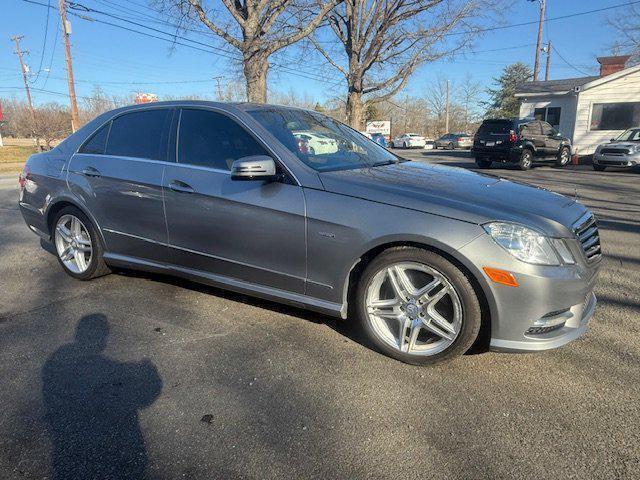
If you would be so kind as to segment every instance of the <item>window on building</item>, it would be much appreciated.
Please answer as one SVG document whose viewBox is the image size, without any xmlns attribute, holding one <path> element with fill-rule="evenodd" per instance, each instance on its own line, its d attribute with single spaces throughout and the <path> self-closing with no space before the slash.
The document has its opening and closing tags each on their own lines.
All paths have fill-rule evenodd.
<svg viewBox="0 0 640 480">
<path fill-rule="evenodd" d="M 593 105 L 590 126 L 590 130 L 625 130 L 631 127 L 637 126 L 640 122 L 640 102 L 628 102 L 624 103 L 610 103 L 604 104 L 602 103 Z"/>
<path fill-rule="evenodd" d="M 534 115 L 535 119 L 541 121 L 545 121 L 552 125 L 554 128 L 558 129 L 560 124 L 561 111 L 561 107 L 544 107 L 542 108 L 536 108 L 534 111 Z"/>
</svg>

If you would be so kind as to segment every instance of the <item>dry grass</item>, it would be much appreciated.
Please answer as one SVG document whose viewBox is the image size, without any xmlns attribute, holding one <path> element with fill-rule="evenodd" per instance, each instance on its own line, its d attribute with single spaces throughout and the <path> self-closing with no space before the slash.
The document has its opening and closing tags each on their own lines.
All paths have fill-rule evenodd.
<svg viewBox="0 0 640 480">
<path fill-rule="evenodd" d="M 6 145 L 0 148 L 0 174 L 15 173 L 19 173 L 21 170 L 27 158 L 38 150 L 33 146 L 12 146 L 4 144 Z"/>
</svg>

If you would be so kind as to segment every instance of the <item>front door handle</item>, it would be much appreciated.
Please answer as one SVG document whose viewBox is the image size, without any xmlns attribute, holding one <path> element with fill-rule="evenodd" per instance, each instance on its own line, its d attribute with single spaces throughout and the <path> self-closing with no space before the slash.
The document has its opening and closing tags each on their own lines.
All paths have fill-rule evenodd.
<svg viewBox="0 0 640 480">
<path fill-rule="evenodd" d="M 178 180 L 174 180 L 169 183 L 169 188 L 174 191 L 176 192 L 183 193 L 194 193 L 195 190 L 191 186 L 184 182 Z"/>
<path fill-rule="evenodd" d="M 84 175 L 90 177 L 99 177 L 102 175 L 101 174 L 96 168 L 92 167 L 88 166 L 90 167 L 86 167 L 80 172 Z"/>
</svg>

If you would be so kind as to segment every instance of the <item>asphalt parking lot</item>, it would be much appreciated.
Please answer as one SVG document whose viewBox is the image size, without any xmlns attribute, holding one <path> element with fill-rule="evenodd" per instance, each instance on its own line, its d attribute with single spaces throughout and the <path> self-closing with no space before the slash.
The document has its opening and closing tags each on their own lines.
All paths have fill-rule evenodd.
<svg viewBox="0 0 640 480">
<path fill-rule="evenodd" d="M 526 355 L 484 353 L 464 356 L 452 362 L 424 369 L 393 361 L 362 346 L 347 324 L 324 316 L 156 275 L 120 273 L 83 283 L 66 276 L 53 256 L 41 249 L 37 237 L 27 229 L 16 207 L 18 185 L 15 177 L 0 177 L 0 478 L 152 478 L 156 479 L 275 478 L 638 478 L 640 467 L 640 173 L 607 171 L 599 174 L 586 165 L 560 169 L 541 167 L 527 172 L 495 168 L 488 172 L 578 197 L 599 216 L 605 259 L 596 293 L 600 302 L 586 337 L 556 351 Z M 466 152 L 400 151 L 409 158 L 467 168 L 475 166 Z"/>
</svg>

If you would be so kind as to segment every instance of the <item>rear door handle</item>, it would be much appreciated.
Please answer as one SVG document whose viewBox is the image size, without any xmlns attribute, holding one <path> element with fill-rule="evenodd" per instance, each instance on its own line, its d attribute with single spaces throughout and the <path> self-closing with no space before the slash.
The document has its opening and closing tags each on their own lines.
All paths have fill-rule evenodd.
<svg viewBox="0 0 640 480">
<path fill-rule="evenodd" d="M 169 183 L 169 188 L 174 191 L 176 192 L 185 193 L 194 193 L 195 190 L 191 186 L 184 182 L 178 180 L 174 180 Z"/>
<path fill-rule="evenodd" d="M 86 167 L 80 172 L 84 175 L 90 177 L 100 177 L 101 175 L 99 171 L 96 168 L 92 167 Z"/>
</svg>

